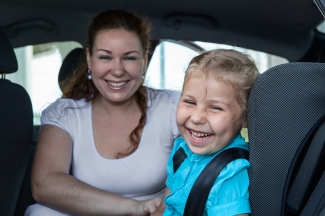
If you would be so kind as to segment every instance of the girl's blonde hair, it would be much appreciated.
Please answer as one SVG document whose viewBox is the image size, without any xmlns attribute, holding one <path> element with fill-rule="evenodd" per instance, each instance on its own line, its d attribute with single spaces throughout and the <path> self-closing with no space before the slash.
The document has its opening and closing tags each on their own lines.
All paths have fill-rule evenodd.
<svg viewBox="0 0 325 216">
<path fill-rule="evenodd" d="M 231 85 L 236 91 L 237 95 L 236 95 L 238 102 L 241 107 L 243 114 L 247 114 L 247 103 L 250 91 L 255 81 L 259 75 L 258 70 L 252 58 L 248 55 L 235 50 L 229 49 L 215 49 L 217 50 L 208 51 L 201 54 L 193 58 L 189 64 L 188 68 L 187 68 L 184 80 L 184 86 L 190 77 L 195 76 L 206 76 L 211 75 L 219 81 L 221 81 Z"/>
</svg>

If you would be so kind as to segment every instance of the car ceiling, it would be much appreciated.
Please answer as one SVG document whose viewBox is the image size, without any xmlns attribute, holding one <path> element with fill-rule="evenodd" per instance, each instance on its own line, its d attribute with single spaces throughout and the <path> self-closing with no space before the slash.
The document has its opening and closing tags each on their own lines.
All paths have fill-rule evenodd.
<svg viewBox="0 0 325 216">
<path fill-rule="evenodd" d="M 0 0 L 0 24 L 10 36 L 10 28 L 15 29 L 17 34 L 11 34 L 10 39 L 14 47 L 56 41 L 76 40 L 83 44 L 85 38 L 87 26 L 95 14 L 106 9 L 119 8 L 136 12 L 147 16 L 151 19 L 153 26 L 152 38 L 156 39 L 195 40 L 228 44 L 266 52 L 284 57 L 291 61 L 295 61 L 301 58 L 308 50 L 313 40 L 315 27 L 323 21 L 323 17 L 312 0 L 213 0 L 167 0 L 163 1 L 141 0 L 113 0 L 109 1 L 99 0 L 86 1 L 82 0 L 58 0 L 54 1 L 34 0 Z M 50 30 L 43 30 L 36 24 L 44 21 L 49 23 L 54 27 Z M 205 26 L 209 22 L 216 23 L 215 27 Z M 27 23 L 19 23 L 23 21 L 32 21 L 35 25 Z M 171 23 L 173 25 L 175 21 L 179 21 L 176 26 L 166 26 Z"/>
</svg>

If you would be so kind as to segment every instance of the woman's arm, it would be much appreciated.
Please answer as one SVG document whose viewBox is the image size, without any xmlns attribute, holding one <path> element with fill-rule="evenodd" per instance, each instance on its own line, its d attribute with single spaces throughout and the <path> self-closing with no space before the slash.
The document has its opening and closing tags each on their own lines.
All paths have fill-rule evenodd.
<svg viewBox="0 0 325 216">
<path fill-rule="evenodd" d="M 32 191 L 34 199 L 39 203 L 49 207 L 73 214 L 82 215 L 148 215 L 155 210 L 159 203 L 160 198 L 141 202 L 95 188 L 79 180 L 68 174 L 70 167 L 72 152 L 72 140 L 68 133 L 58 127 L 50 125 L 44 125 L 41 129 L 37 145 L 32 172 Z"/>
</svg>

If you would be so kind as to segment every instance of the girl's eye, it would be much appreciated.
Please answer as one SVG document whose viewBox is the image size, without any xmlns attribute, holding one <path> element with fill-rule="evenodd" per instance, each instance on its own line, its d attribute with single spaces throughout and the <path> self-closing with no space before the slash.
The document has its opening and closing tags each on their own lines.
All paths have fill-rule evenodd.
<svg viewBox="0 0 325 216">
<path fill-rule="evenodd" d="M 211 106 L 211 109 L 214 110 L 224 110 L 220 107 L 216 106 Z"/>
<path fill-rule="evenodd" d="M 195 105 L 195 102 L 190 100 L 184 100 L 185 103 L 191 105 Z"/>
</svg>

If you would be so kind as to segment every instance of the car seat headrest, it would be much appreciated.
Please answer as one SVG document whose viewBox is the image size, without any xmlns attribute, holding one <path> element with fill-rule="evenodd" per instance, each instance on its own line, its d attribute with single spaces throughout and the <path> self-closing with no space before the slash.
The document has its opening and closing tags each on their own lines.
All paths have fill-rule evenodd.
<svg viewBox="0 0 325 216">
<path fill-rule="evenodd" d="M 80 62 L 84 57 L 85 56 L 84 49 L 82 48 L 75 48 L 66 56 L 62 63 L 59 73 L 58 79 L 59 85 L 62 91 L 62 81 L 63 81 L 68 77 L 73 74 L 73 72 L 77 67 Z"/>
<path fill-rule="evenodd" d="M 18 69 L 18 65 L 15 53 L 14 52 L 13 48 L 7 36 L 1 27 L 0 28 L 0 74 L 8 74 L 16 72 Z"/>
</svg>

